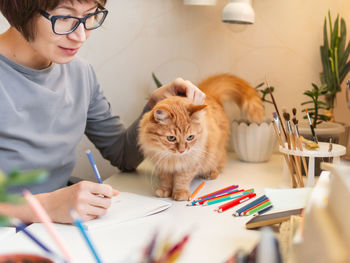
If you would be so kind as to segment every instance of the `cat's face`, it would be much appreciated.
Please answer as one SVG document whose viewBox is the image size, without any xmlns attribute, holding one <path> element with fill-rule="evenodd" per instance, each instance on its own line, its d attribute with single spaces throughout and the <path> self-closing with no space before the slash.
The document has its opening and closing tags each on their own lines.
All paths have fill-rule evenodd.
<svg viewBox="0 0 350 263">
<path fill-rule="evenodd" d="M 173 98 L 169 98 L 158 103 L 152 111 L 148 123 L 143 122 L 143 125 L 147 134 L 144 138 L 147 138 L 146 147 L 151 147 L 155 150 L 165 153 L 173 155 L 183 156 L 188 154 L 196 149 L 196 145 L 201 141 L 203 134 L 203 120 L 205 112 L 205 105 L 193 105 L 188 99 L 180 97 L 175 97 Z M 146 142 L 140 142 L 144 144 Z"/>
</svg>

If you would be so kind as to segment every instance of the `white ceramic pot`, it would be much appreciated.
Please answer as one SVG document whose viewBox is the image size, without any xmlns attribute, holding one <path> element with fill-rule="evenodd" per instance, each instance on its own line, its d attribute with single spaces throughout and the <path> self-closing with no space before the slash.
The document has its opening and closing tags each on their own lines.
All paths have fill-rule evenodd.
<svg viewBox="0 0 350 263">
<path fill-rule="evenodd" d="M 216 0 L 184 0 L 184 4 L 187 5 L 216 5 Z"/>
<path fill-rule="evenodd" d="M 333 138 L 333 142 L 337 143 L 339 140 L 339 138 L 345 131 L 344 125 L 338 123 L 332 122 L 323 122 L 320 124 L 316 126 L 318 127 L 314 129 L 315 131 L 316 136 L 318 137 L 319 141 L 325 141 L 325 142 L 329 141 L 330 136 L 331 137 Z M 312 134 L 311 129 L 309 125 L 309 122 L 305 120 L 302 120 L 298 126 L 299 130 L 299 133 L 303 136 L 310 139 L 312 138 Z"/>
<path fill-rule="evenodd" d="M 277 139 L 275 133 L 272 122 L 270 121 L 264 122 L 261 124 L 254 123 L 248 124 L 244 122 L 233 121 L 232 126 L 232 142 L 234 150 L 240 160 L 248 162 L 263 162 L 268 161 L 273 152 L 274 151 Z"/>
</svg>

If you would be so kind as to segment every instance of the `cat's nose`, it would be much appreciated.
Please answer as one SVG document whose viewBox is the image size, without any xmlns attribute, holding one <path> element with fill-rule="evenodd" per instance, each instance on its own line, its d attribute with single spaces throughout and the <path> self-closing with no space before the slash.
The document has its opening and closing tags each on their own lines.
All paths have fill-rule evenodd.
<svg viewBox="0 0 350 263">
<path fill-rule="evenodd" d="M 184 150 L 180 149 L 178 150 L 180 154 L 184 153 L 186 151 Z"/>
</svg>

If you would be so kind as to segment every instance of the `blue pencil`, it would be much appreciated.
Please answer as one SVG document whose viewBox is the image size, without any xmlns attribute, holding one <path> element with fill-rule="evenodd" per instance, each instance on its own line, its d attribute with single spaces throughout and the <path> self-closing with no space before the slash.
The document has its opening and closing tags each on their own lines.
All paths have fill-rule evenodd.
<svg viewBox="0 0 350 263">
<path fill-rule="evenodd" d="M 21 231 L 35 243 L 40 247 L 48 254 L 52 256 L 54 258 L 58 259 L 62 262 L 66 262 L 63 258 L 59 256 L 45 245 L 37 238 L 30 232 L 26 229 L 27 225 L 23 224 L 20 220 L 14 219 L 11 220 L 11 221 L 18 231 Z"/>
<path fill-rule="evenodd" d="M 273 208 L 273 205 L 272 204 L 260 210 L 253 214 L 255 215 L 252 216 L 255 216 L 263 214 Z"/>
<path fill-rule="evenodd" d="M 99 183 L 101 184 L 103 183 L 98 170 L 97 167 L 97 166 L 93 158 L 92 154 L 90 150 L 87 150 L 86 153 L 91 165 L 95 175 Z"/>
<path fill-rule="evenodd" d="M 243 207 L 239 209 L 234 213 L 233 214 L 234 216 L 238 216 L 246 210 L 267 199 L 269 198 L 265 195 L 262 196 L 248 204 Z"/>
<path fill-rule="evenodd" d="M 89 237 L 82 224 L 82 222 L 77 213 L 72 209 L 71 208 L 70 212 L 74 222 L 76 226 L 77 226 L 85 240 L 94 256 L 96 260 L 97 261 L 95 262 L 102 263 L 101 259 L 100 258 L 97 253 L 97 252 L 92 243 L 90 238 Z"/>
</svg>

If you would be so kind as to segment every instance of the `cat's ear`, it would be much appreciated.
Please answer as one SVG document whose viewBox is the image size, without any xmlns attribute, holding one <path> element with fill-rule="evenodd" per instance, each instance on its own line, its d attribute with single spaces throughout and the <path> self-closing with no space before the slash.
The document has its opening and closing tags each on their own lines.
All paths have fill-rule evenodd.
<svg viewBox="0 0 350 263">
<path fill-rule="evenodd" d="M 204 109 L 208 106 L 204 104 L 202 105 L 197 105 L 191 104 L 188 109 L 191 119 L 195 121 L 199 121 L 201 118 L 206 112 Z"/>
<path fill-rule="evenodd" d="M 162 124 L 167 124 L 170 118 L 172 117 L 170 113 L 167 111 L 163 109 L 156 109 L 153 114 L 154 120 L 159 123 Z"/>
</svg>

